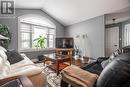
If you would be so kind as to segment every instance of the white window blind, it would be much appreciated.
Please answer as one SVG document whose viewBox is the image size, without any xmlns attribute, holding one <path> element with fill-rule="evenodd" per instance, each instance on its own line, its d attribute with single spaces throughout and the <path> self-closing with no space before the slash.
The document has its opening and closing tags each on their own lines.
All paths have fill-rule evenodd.
<svg viewBox="0 0 130 87">
<path fill-rule="evenodd" d="M 36 43 L 33 41 L 40 36 L 43 36 L 47 38 L 46 40 L 45 47 L 46 48 L 54 48 L 54 44 L 55 30 L 54 28 L 44 27 L 46 26 L 37 25 L 26 23 L 21 22 L 20 25 L 20 49 L 25 49 L 36 48 L 35 45 Z"/>
<path fill-rule="evenodd" d="M 31 26 L 26 24 L 21 23 L 20 28 L 20 34 L 21 38 L 20 36 L 21 40 L 22 44 L 21 42 L 21 48 L 25 49 L 26 48 L 30 48 L 30 39 L 31 29 L 30 31 Z"/>
</svg>

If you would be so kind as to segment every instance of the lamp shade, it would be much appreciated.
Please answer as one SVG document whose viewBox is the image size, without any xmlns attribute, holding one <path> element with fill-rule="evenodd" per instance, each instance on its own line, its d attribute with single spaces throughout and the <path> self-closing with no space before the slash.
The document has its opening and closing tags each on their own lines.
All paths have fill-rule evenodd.
<svg viewBox="0 0 130 87">
<path fill-rule="evenodd" d="M 0 39 L 8 39 L 10 38 L 0 35 Z"/>
</svg>

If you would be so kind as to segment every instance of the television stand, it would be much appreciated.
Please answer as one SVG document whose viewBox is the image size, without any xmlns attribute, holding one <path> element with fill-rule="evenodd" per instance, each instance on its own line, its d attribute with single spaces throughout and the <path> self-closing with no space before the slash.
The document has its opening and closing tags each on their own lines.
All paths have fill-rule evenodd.
<svg viewBox="0 0 130 87">
<path fill-rule="evenodd" d="M 71 48 L 56 48 L 56 55 L 69 55 L 72 59 L 73 54 L 73 50 L 75 49 Z"/>
</svg>

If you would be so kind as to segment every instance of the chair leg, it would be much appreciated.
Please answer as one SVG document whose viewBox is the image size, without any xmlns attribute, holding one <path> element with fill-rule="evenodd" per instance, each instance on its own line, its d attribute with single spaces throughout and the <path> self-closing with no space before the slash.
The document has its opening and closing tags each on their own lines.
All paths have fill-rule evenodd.
<svg viewBox="0 0 130 87">
<path fill-rule="evenodd" d="M 60 87 L 68 87 L 68 83 L 64 82 L 66 81 L 61 80 L 60 86 L 61 85 Z"/>
</svg>

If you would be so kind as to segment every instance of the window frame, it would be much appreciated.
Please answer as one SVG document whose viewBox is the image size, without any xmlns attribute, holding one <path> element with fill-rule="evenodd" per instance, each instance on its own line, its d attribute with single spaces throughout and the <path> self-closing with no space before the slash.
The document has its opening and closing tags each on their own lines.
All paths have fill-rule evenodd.
<svg viewBox="0 0 130 87">
<path fill-rule="evenodd" d="M 20 21 L 21 19 L 21 17 L 18 17 L 18 50 L 21 51 L 28 51 L 26 50 L 31 51 L 32 51 L 36 50 L 34 51 L 39 50 L 46 50 L 49 49 L 47 50 L 54 49 L 55 48 L 55 44 L 56 32 L 56 27 L 54 28 L 42 25 L 34 24 L 22 22 Z M 54 45 L 53 48 L 49 48 L 49 39 L 48 40 L 47 38 L 47 48 L 37 48 L 39 49 L 35 48 L 31 48 L 32 47 L 31 44 L 32 44 L 30 40 L 30 48 L 27 49 L 22 49 L 21 46 L 21 32 L 20 31 L 21 27 L 21 23 L 28 24 L 29 24 L 31 28 L 29 29 L 32 29 L 32 26 L 35 26 L 48 28 L 47 32 L 48 32 L 47 36 L 48 39 L 49 38 L 49 34 L 50 36 L 49 31 L 49 29 L 54 29 L 53 40 L 54 41 L 53 44 Z M 32 38 L 32 35 L 29 36 Z"/>
</svg>

